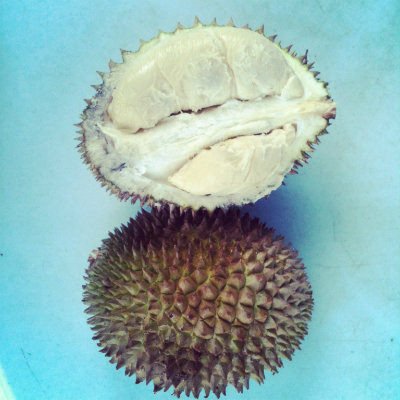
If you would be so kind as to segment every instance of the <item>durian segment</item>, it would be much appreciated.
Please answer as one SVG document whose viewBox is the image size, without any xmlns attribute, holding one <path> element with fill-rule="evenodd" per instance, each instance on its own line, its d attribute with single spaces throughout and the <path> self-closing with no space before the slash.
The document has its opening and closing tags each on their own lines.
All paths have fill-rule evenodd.
<svg viewBox="0 0 400 400">
<path fill-rule="evenodd" d="M 152 209 L 151 213 L 143 212 L 109 236 L 89 260 L 90 264 L 86 274 L 83 299 L 90 317 L 88 321 L 95 333 L 94 337 L 103 352 L 117 368 L 124 368 L 127 375 L 136 375 L 136 382 L 154 382 L 154 391 L 167 390 L 172 386 L 177 397 L 184 392 L 197 398 L 203 389 L 207 397 L 211 391 L 218 397 L 225 392 L 227 385 L 232 385 L 240 392 L 249 387 L 250 378 L 261 384 L 264 380 L 264 369 L 275 373 L 282 364 L 282 358 L 290 358 L 306 334 L 313 303 L 311 290 L 303 265 L 292 248 L 256 219 L 250 219 L 247 215 L 241 218 L 238 209 L 216 210 L 211 214 L 203 210 L 195 212 L 164 207 Z"/>
<path fill-rule="evenodd" d="M 129 57 L 125 57 L 125 62 L 119 69 L 120 78 L 107 111 L 110 118 L 117 129 L 126 129 L 133 133 L 139 130 L 153 127 L 161 120 L 172 114 L 185 110 L 197 111 L 211 106 L 220 105 L 231 99 L 251 100 L 273 95 L 280 95 L 285 86 L 295 86 L 296 90 L 286 90 L 287 95 L 301 96 L 303 87 L 279 50 L 273 43 L 255 32 L 229 27 L 202 27 L 202 29 L 182 30 L 172 35 L 166 35 Z"/>
<path fill-rule="evenodd" d="M 254 136 L 243 136 L 220 142 L 209 148 L 203 150 L 174 174 L 169 177 L 168 181 L 182 190 L 198 195 L 205 195 L 210 194 L 218 196 L 227 196 L 239 193 L 250 193 L 254 188 L 258 188 L 266 181 L 277 186 L 281 182 L 274 182 L 275 171 L 285 164 L 286 147 L 290 146 L 295 139 L 296 129 L 294 125 L 288 124 L 281 129 L 275 129 L 271 133 Z M 231 168 L 226 168 L 227 164 Z"/>
<path fill-rule="evenodd" d="M 258 32 L 234 27 L 196 24 L 192 29 L 179 29 L 172 34 L 160 34 L 158 38 L 142 45 L 137 53 L 123 52 L 123 65 L 112 64 L 110 73 L 103 76 L 104 81 L 83 116 L 83 142 L 81 146 L 85 159 L 91 166 L 97 177 L 122 198 L 142 198 L 173 203 L 186 207 L 211 209 L 232 204 L 241 205 L 267 195 L 281 184 L 285 176 L 305 158 L 304 152 L 310 150 L 310 145 L 325 128 L 329 119 L 335 117 L 336 105 L 330 99 L 324 84 L 316 79 L 302 59 L 298 59 Z M 287 126 L 295 126 L 295 138 L 290 141 L 285 139 Z M 277 146 L 274 137 L 276 132 L 282 133 L 281 145 Z M 226 157 L 228 147 L 232 156 Z M 238 173 L 238 165 L 245 168 Z M 254 153 L 253 147 L 261 147 Z M 213 177 L 213 165 L 217 173 Z"/>
</svg>

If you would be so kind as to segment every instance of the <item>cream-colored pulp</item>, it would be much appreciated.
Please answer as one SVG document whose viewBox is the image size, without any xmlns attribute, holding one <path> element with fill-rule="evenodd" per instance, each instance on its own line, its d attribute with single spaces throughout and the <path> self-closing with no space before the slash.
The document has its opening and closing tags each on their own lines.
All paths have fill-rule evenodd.
<svg viewBox="0 0 400 400">
<path fill-rule="evenodd" d="M 125 53 L 124 62 L 105 77 L 104 86 L 112 89 L 103 118 L 96 126 L 97 135 L 87 135 L 87 148 L 92 162 L 99 166 L 102 174 L 122 190 L 174 202 L 184 206 L 212 208 L 229 204 L 240 204 L 255 200 L 277 188 L 307 145 L 326 125 L 326 119 L 335 114 L 335 105 L 327 96 L 327 91 L 301 63 L 262 35 L 252 31 L 230 27 L 200 27 L 180 31 L 170 35 L 164 34 L 143 46 L 138 53 Z"/>
</svg>

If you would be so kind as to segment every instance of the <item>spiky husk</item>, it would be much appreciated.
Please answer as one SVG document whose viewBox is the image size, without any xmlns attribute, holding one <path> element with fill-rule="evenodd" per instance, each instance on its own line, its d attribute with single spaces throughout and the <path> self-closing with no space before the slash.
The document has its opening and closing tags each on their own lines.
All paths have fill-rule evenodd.
<svg viewBox="0 0 400 400">
<path fill-rule="evenodd" d="M 112 194 L 116 195 L 121 201 L 125 201 L 129 200 L 133 204 L 139 201 L 142 208 L 145 204 L 151 207 L 167 204 L 173 207 L 181 207 L 183 206 L 161 198 L 154 198 L 151 194 L 135 193 L 123 190 L 113 182 L 105 178 L 101 172 L 99 167 L 93 164 L 86 148 L 85 131 L 83 127 L 83 121 L 90 116 L 90 112 L 91 108 L 95 107 L 93 100 L 103 96 L 103 88 L 105 84 L 104 77 L 107 73 L 97 71 L 103 82 L 97 85 L 91 85 L 96 91 L 95 96 L 90 99 L 85 99 L 87 106 L 81 116 L 82 122 L 74 125 L 80 129 L 76 132 L 80 135 L 75 139 L 79 141 L 77 147 L 79 152 L 82 153 L 81 157 L 84 163 L 88 165 L 96 180 Z M 314 146 L 320 143 L 319 137 L 329 132 L 325 128 L 316 135 L 313 142 L 307 142 L 305 146 L 301 151 L 301 157 L 294 162 L 293 166 L 288 175 L 298 174 L 298 168 L 308 163 L 308 159 L 311 157 L 309 153 L 314 152 Z M 264 24 L 254 31 L 258 33 L 278 45 L 281 49 L 297 59 L 309 70 L 313 68 L 314 62 L 308 62 L 308 50 L 302 55 L 298 56 L 292 45 L 285 47 L 282 46 L 280 41 L 276 41 L 277 35 L 268 36 L 264 34 Z M 208 25 L 202 23 L 196 16 L 192 28 Z M 313 71 L 312 73 L 317 80 L 322 82 L 326 88 L 329 83 L 321 81 L 318 76 L 321 72 Z M 111 73 L 117 64 L 110 59 L 109 68 Z M 179 30 L 186 29 L 191 29 L 183 27 L 178 21 L 176 29 L 172 34 Z M 231 17 L 226 26 L 236 27 Z M 330 119 L 335 119 L 334 113 L 327 118 L 327 126 L 330 125 Z M 218 26 L 215 17 L 208 26 Z M 147 42 L 140 40 L 140 45 L 138 52 Z M 158 30 L 158 36 L 154 40 L 159 38 L 161 34 L 166 34 L 162 30 Z M 122 59 L 124 59 L 124 55 L 130 51 L 121 50 Z M 242 29 L 250 29 L 247 23 Z M 184 206 L 184 208 L 193 208 L 190 206 Z M 268 195 L 264 197 L 268 198 Z"/>
<path fill-rule="evenodd" d="M 118 369 L 124 366 L 126 375 L 136 374 L 136 383 L 154 381 L 154 392 L 174 386 L 177 397 L 184 392 L 197 398 L 203 388 L 207 397 L 212 390 L 218 398 L 230 383 L 240 392 L 249 387 L 250 378 L 263 383 L 265 369 L 276 373 L 283 357 L 289 359 L 306 334 L 313 303 L 311 289 L 302 264 L 294 250 L 257 219 L 250 219 L 248 215 L 240 218 L 239 209 L 215 210 L 211 215 L 205 211 L 182 211 L 163 206 L 148 213 L 144 211 L 110 235 L 89 260 L 90 265 L 86 272 L 83 300 L 88 307 L 85 311 L 92 316 L 87 320 L 96 334 L 93 338 Z"/>
</svg>

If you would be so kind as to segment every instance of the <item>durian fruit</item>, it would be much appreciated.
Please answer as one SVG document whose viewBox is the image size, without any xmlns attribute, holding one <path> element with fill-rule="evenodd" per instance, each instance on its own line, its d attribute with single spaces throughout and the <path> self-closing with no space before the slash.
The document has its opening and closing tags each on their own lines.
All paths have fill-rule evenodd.
<svg viewBox="0 0 400 400">
<path fill-rule="evenodd" d="M 158 37 L 142 44 L 137 52 L 122 51 L 123 64 L 110 61 L 110 73 L 100 73 L 103 83 L 95 87 L 96 93 L 83 113 L 78 147 L 98 180 L 121 199 L 159 205 L 166 202 L 184 207 L 210 209 L 254 202 L 280 186 L 286 174 L 296 172 L 296 168 L 306 161 L 314 143 L 318 143 L 318 135 L 324 133 L 330 119 L 335 117 L 336 105 L 330 98 L 325 83 L 316 79 L 318 72 L 310 71 L 312 64 L 307 64 L 307 54 L 298 58 L 291 47 L 283 48 L 271 37 L 264 36 L 262 27 L 256 31 L 235 27 L 231 20 L 226 27 L 216 25 L 215 20 L 209 25 L 204 25 L 196 18 L 192 28 L 183 28 L 180 24 L 172 34 L 160 32 Z"/>
<path fill-rule="evenodd" d="M 307 323 L 310 319 L 313 303 L 311 288 L 302 264 L 294 250 L 257 219 L 250 219 L 248 215 L 241 217 L 237 208 L 217 209 L 212 213 L 202 210 L 196 212 L 163 206 L 148 213 L 144 211 L 110 235 L 89 259 L 90 265 L 86 272 L 83 300 L 91 317 L 87 320 L 95 333 L 94 339 L 103 352 L 117 368 L 125 368 L 125 375 L 136 375 L 136 383 L 154 381 L 154 392 L 173 386 L 178 397 L 184 392 L 197 398 L 203 388 L 207 397 L 211 391 L 218 397 L 231 385 L 240 392 L 249 387 L 250 378 L 261 384 L 264 380 L 264 369 L 276 373 L 282 365 L 282 358 L 290 359 L 307 332 Z"/>
</svg>

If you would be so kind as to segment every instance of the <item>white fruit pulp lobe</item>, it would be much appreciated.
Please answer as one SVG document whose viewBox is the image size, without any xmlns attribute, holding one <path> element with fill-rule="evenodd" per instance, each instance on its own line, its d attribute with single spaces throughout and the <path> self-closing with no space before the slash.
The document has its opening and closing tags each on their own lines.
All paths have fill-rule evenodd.
<svg viewBox="0 0 400 400">
<path fill-rule="evenodd" d="M 172 35 L 165 35 L 143 46 L 139 53 L 129 53 L 123 64 L 105 78 L 105 86 L 115 87 L 105 117 L 98 127 L 107 142 L 95 145 L 90 158 L 101 167 L 101 174 L 124 190 L 137 193 L 139 187 L 143 193 L 181 204 L 189 203 L 194 207 L 203 205 L 205 195 L 214 195 L 215 199 L 206 198 L 211 207 L 232 203 L 242 203 L 269 193 L 281 184 L 284 176 L 289 171 L 308 141 L 313 141 L 318 133 L 326 127 L 326 117 L 334 114 L 335 104 L 329 100 L 327 91 L 299 61 L 280 49 L 265 37 L 252 31 L 228 27 L 203 27 L 176 32 Z"/>
<path fill-rule="evenodd" d="M 122 67 L 123 76 L 113 94 L 113 98 L 108 109 L 108 113 L 116 128 L 128 129 L 132 132 L 154 126 L 162 119 L 183 110 L 197 111 L 204 108 L 222 104 L 231 99 L 251 100 L 270 95 L 280 95 L 289 78 L 294 75 L 278 48 L 267 39 L 255 32 L 226 27 L 205 27 L 201 29 L 185 30 L 179 31 L 171 36 L 167 36 L 151 47 L 130 58 Z"/>
</svg>

